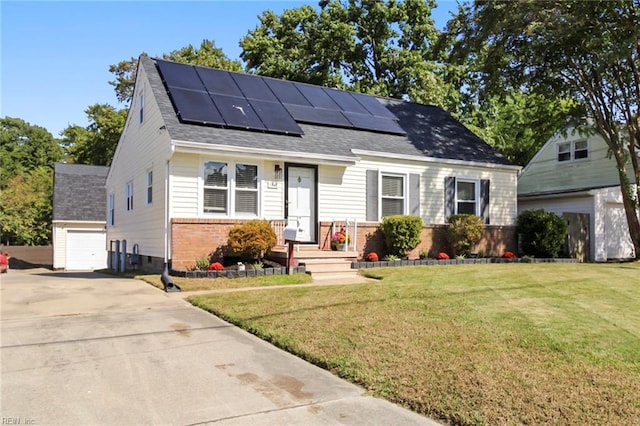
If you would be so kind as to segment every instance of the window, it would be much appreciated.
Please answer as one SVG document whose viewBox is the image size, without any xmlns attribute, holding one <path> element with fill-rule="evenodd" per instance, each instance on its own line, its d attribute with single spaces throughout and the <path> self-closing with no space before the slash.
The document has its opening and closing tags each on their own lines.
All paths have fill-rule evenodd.
<svg viewBox="0 0 640 426">
<path fill-rule="evenodd" d="M 146 200 L 147 204 L 151 204 L 153 199 L 153 190 L 152 192 L 153 184 L 153 173 L 150 169 L 148 172 L 147 170 L 146 181 L 147 187 L 146 196 Z"/>
<path fill-rule="evenodd" d="M 144 94 L 140 94 L 139 99 L 139 122 L 142 123 L 143 123 L 144 119 Z"/>
<path fill-rule="evenodd" d="M 204 213 L 228 213 L 227 203 L 228 185 L 228 170 L 227 163 L 217 162 L 206 162 L 204 173 Z"/>
<path fill-rule="evenodd" d="M 203 209 L 204 213 L 223 214 L 233 214 L 239 216 L 257 216 L 259 203 L 258 166 L 245 164 L 209 161 L 204 163 L 204 182 Z"/>
<path fill-rule="evenodd" d="M 580 141 L 564 142 L 558 144 L 558 154 L 557 158 L 558 162 L 569 162 L 567 161 L 586 159 L 588 158 L 588 144 L 586 140 L 578 140 Z"/>
<path fill-rule="evenodd" d="M 235 212 L 239 214 L 249 214 L 258 215 L 258 185 L 257 166 L 252 165 L 236 164 L 235 171 Z"/>
<path fill-rule="evenodd" d="M 467 181 L 458 179 L 456 183 L 456 214 L 470 214 L 477 215 L 477 198 L 478 200 L 477 191 L 477 186 L 475 181 Z"/>
<path fill-rule="evenodd" d="M 114 226 L 115 224 L 115 198 L 114 194 L 109 194 L 108 201 L 108 225 L 110 226 Z"/>
<path fill-rule="evenodd" d="M 129 211 L 133 210 L 133 182 L 131 181 L 127 183 L 126 190 L 126 210 Z"/>
<path fill-rule="evenodd" d="M 404 177 L 395 175 L 386 175 L 382 174 L 381 211 L 381 216 L 383 217 L 391 215 L 399 215 L 404 214 L 405 202 Z"/>
</svg>

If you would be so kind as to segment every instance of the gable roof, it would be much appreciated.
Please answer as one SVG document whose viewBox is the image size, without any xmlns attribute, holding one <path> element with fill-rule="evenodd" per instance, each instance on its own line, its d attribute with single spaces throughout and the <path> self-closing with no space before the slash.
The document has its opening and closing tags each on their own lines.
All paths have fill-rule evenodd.
<svg viewBox="0 0 640 426">
<path fill-rule="evenodd" d="M 169 135 L 173 141 L 177 141 L 270 151 L 296 153 L 309 157 L 330 155 L 345 158 L 358 158 L 352 150 L 366 151 L 375 153 L 449 160 L 458 160 L 509 166 L 513 165 L 447 112 L 438 107 L 372 96 L 397 117 L 398 123 L 406 135 L 393 134 L 367 130 L 297 122 L 303 134 L 299 136 L 228 128 L 182 122 L 173 106 L 169 93 L 170 89 L 165 85 L 156 65 L 157 60 L 141 55 L 139 65 L 145 71 Z M 264 77 L 244 75 L 255 78 Z"/>
<path fill-rule="evenodd" d="M 109 167 L 77 164 L 56 163 L 54 174 L 53 215 L 53 221 L 106 221 L 106 212 L 105 208 L 106 194 L 105 182 Z"/>
</svg>

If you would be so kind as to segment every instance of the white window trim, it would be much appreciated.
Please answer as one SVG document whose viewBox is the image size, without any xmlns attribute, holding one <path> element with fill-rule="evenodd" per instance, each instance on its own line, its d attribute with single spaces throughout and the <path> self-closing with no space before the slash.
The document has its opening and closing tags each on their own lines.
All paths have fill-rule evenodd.
<svg viewBox="0 0 640 426">
<path fill-rule="evenodd" d="M 133 188 L 133 180 L 130 181 L 126 183 L 126 196 L 125 200 L 126 202 L 125 207 L 126 211 L 133 211 L 134 204 L 133 201 L 133 197 L 134 193 Z"/>
<path fill-rule="evenodd" d="M 378 214 L 379 220 L 382 220 L 382 203 L 384 198 L 389 199 L 399 199 L 402 197 L 393 197 L 383 196 L 383 188 L 382 184 L 383 176 L 397 177 L 401 177 L 403 180 L 403 213 L 401 214 L 406 214 L 409 208 L 408 203 L 408 196 L 407 192 L 408 186 L 408 174 L 406 174 L 391 172 L 379 171 L 378 188 Z"/>
<path fill-rule="evenodd" d="M 576 140 L 568 141 L 565 140 L 561 141 L 556 144 L 556 162 L 562 164 L 585 161 L 589 160 L 590 156 L 589 142 L 588 139 L 580 139 Z M 586 148 L 577 151 L 586 151 L 587 153 L 586 157 L 575 159 L 576 147 L 576 143 L 586 142 Z M 569 144 L 569 159 L 561 161 L 559 158 L 560 152 L 560 146 L 565 144 Z"/>
<path fill-rule="evenodd" d="M 151 169 L 147 169 L 145 175 L 145 180 L 146 186 L 145 197 L 146 205 L 152 205 L 153 203 L 153 170 Z M 149 197 L 149 190 L 151 190 L 151 197 Z M 151 175 L 151 179 L 149 179 L 150 174 Z"/>
<path fill-rule="evenodd" d="M 469 201 L 467 200 L 459 200 L 458 195 L 458 184 L 462 182 L 463 183 L 474 183 L 475 193 L 475 215 L 480 217 L 480 212 L 481 196 L 480 189 L 481 183 L 480 179 L 464 178 L 456 178 L 455 187 L 454 210 L 455 214 L 459 214 L 458 207 L 459 201 Z"/>
<path fill-rule="evenodd" d="M 262 213 L 263 209 L 262 205 L 263 201 L 262 182 L 263 164 L 254 162 L 242 161 L 234 161 L 221 158 L 203 158 L 200 163 L 200 167 L 198 197 L 198 214 L 204 217 L 235 218 L 244 219 L 253 219 L 262 217 Z M 226 163 L 228 169 L 227 182 L 227 213 L 204 212 L 204 193 L 205 185 L 204 181 L 205 163 L 214 162 Z M 257 188 L 252 192 L 257 192 L 257 210 L 256 214 L 242 213 L 235 213 L 235 206 L 236 177 L 235 176 L 237 163 L 257 167 Z M 250 191 L 249 189 L 241 188 L 240 191 Z"/>
<path fill-rule="evenodd" d="M 108 197 L 108 204 L 107 223 L 109 227 L 111 227 L 115 226 L 115 194 L 111 193 L 110 193 Z"/>
</svg>

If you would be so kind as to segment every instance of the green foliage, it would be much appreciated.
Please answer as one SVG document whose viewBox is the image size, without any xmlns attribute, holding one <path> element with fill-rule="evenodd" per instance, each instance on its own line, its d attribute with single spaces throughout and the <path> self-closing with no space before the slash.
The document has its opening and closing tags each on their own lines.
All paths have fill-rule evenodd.
<svg viewBox="0 0 640 426">
<path fill-rule="evenodd" d="M 210 264 L 210 260 L 206 257 L 202 257 L 197 259 L 196 260 L 195 265 L 195 269 L 198 270 L 207 270 Z"/>
<path fill-rule="evenodd" d="M 415 248 L 420 244 L 423 225 L 422 219 L 418 216 L 404 215 L 393 215 L 384 217 L 381 226 L 382 231 L 384 235 L 387 248 L 389 254 L 400 257 L 404 257 L 407 253 Z"/>
<path fill-rule="evenodd" d="M 447 238 L 454 250 L 455 255 L 464 257 L 468 256 L 476 245 L 480 241 L 485 225 L 481 217 L 470 214 L 458 214 L 448 217 L 449 224 L 447 230 Z"/>
<path fill-rule="evenodd" d="M 63 141 L 68 147 L 69 159 L 75 163 L 97 165 L 110 165 L 126 121 L 128 109 L 117 110 L 108 104 L 95 104 L 85 110 L 90 123 L 86 128 L 76 125 L 69 126 L 62 131 Z"/>
<path fill-rule="evenodd" d="M 277 244 L 277 236 L 268 221 L 264 220 L 251 220 L 251 221 L 235 226 L 229 231 L 228 236 L 227 246 L 230 252 L 234 254 L 239 255 L 248 260 L 255 260 L 260 259 L 272 248 Z"/>
<path fill-rule="evenodd" d="M 396 261 L 400 260 L 400 257 L 397 256 L 392 254 L 388 254 L 382 259 L 385 261 Z"/>
<path fill-rule="evenodd" d="M 521 244 L 522 250 L 525 255 L 543 258 L 553 258 L 558 257 L 565 242 L 567 230 L 567 223 L 561 218 L 553 213 L 542 210 L 528 210 L 519 215 L 517 221 L 517 232 L 521 239 Z"/>
<path fill-rule="evenodd" d="M 262 75 L 398 98 L 406 97 L 417 102 L 441 105 L 452 103 L 449 98 L 455 98 L 452 88 L 443 78 L 443 65 L 436 56 L 433 47 L 438 35 L 431 13 L 436 1 L 349 1 L 328 0 L 321 1 L 319 11 L 308 5 L 295 9 L 286 10 L 279 16 L 268 10 L 259 17 L 261 23 L 239 42 L 243 50 L 241 56 L 250 71 Z"/>
</svg>

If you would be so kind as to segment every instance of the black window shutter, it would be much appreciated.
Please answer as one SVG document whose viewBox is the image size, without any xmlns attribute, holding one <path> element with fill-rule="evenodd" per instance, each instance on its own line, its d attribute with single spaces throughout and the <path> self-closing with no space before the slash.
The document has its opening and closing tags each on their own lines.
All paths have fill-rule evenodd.
<svg viewBox="0 0 640 426">
<path fill-rule="evenodd" d="M 366 217 L 367 221 L 372 221 L 377 222 L 379 218 L 378 217 L 378 170 L 367 170 L 366 177 Z"/>
<path fill-rule="evenodd" d="M 456 182 L 456 177 L 445 177 L 445 222 L 447 222 L 449 217 L 455 213 L 455 204 Z"/>
<path fill-rule="evenodd" d="M 409 214 L 411 215 L 420 216 L 420 174 L 410 174 L 409 179 Z"/>
<path fill-rule="evenodd" d="M 480 215 L 484 220 L 486 224 L 490 224 L 489 212 L 490 190 L 490 180 L 486 180 L 482 179 L 480 183 L 481 183 L 480 190 Z"/>
</svg>

